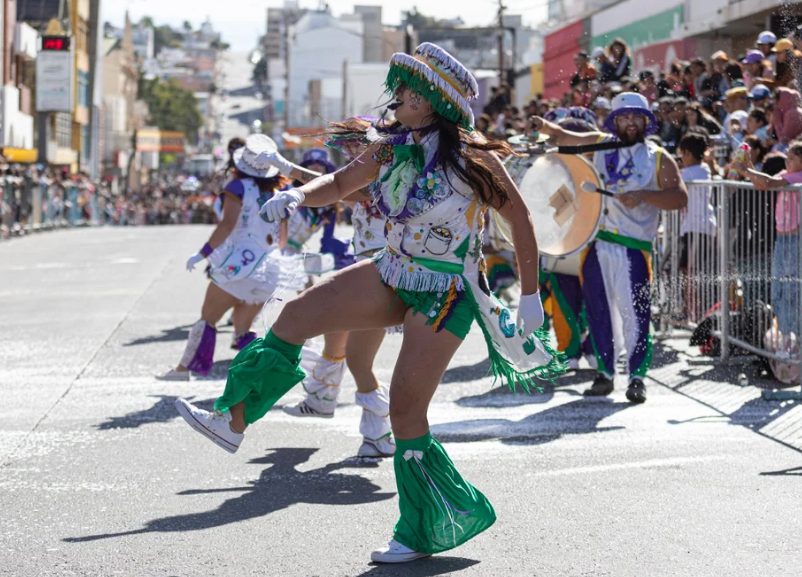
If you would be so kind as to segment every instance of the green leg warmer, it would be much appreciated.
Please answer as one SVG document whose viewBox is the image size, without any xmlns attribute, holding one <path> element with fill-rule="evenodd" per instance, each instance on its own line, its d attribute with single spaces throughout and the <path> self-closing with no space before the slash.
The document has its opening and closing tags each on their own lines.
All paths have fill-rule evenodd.
<svg viewBox="0 0 802 577">
<path fill-rule="evenodd" d="M 245 406 L 244 418 L 246 423 L 250 424 L 262 418 L 279 399 L 295 385 L 303 380 L 305 374 L 299 365 L 302 346 L 288 343 L 277 337 L 270 330 L 264 338 L 257 338 L 235 356 L 228 371 L 225 389 L 222 396 L 216 400 L 214 408 L 222 412 L 228 411 L 233 406 L 242 402 Z"/>
<path fill-rule="evenodd" d="M 397 439 L 394 463 L 399 499 L 400 517 L 394 529 L 394 539 L 413 550 L 425 553 L 436 553 L 457 547 L 480 533 L 492 525 L 496 519 L 493 507 L 483 494 L 462 478 L 440 443 L 428 433 L 416 439 L 406 440 Z"/>
</svg>

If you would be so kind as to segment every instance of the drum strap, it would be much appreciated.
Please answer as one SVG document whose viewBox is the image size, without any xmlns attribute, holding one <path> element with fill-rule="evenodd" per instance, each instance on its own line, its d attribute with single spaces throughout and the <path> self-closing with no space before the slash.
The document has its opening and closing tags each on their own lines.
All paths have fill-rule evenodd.
<svg viewBox="0 0 802 577">
<path fill-rule="evenodd" d="M 648 252 L 652 252 L 652 242 L 640 240 L 634 238 L 620 235 L 607 230 L 599 230 L 595 238 L 602 241 L 620 245 L 631 249 L 644 251 Z"/>
<path fill-rule="evenodd" d="M 604 142 L 584 145 L 564 146 L 557 146 L 557 152 L 561 154 L 580 154 L 598 151 L 618 149 L 631 147 L 641 143 L 644 141 L 640 141 L 628 144 L 618 141 L 610 141 Z"/>
</svg>

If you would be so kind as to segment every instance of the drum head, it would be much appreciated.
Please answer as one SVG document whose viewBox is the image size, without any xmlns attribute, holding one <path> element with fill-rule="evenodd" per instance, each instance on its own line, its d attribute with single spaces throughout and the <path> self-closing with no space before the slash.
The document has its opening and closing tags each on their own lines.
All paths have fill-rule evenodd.
<svg viewBox="0 0 802 577">
<path fill-rule="evenodd" d="M 512 178 L 517 184 L 524 201 L 531 213 L 540 252 L 549 256 L 566 256 L 577 252 L 594 238 L 599 224 L 602 200 L 598 193 L 585 191 L 582 187 L 583 182 L 589 182 L 598 187 L 602 186 L 596 170 L 588 160 L 578 155 L 547 154 L 509 159 L 507 166 Z"/>
</svg>

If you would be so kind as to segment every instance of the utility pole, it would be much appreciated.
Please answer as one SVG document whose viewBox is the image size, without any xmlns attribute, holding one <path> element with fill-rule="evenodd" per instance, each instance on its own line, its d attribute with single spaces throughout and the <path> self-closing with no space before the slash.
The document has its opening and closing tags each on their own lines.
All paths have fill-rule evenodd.
<svg viewBox="0 0 802 577">
<path fill-rule="evenodd" d="M 505 71 L 504 62 L 504 34 L 505 34 L 503 18 L 503 13 L 506 7 L 503 4 L 503 0 L 498 0 L 498 67 L 499 89 L 504 82 L 504 69 Z"/>
</svg>

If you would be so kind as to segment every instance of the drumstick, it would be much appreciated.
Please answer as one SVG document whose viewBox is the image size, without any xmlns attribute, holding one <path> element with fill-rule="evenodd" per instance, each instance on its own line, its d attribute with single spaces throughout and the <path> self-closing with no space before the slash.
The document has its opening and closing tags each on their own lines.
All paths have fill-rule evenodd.
<svg viewBox="0 0 802 577">
<path fill-rule="evenodd" d="M 597 186 L 593 183 L 589 181 L 584 181 L 581 186 L 584 191 L 589 192 L 593 192 L 601 194 L 612 197 L 616 196 L 614 193 L 608 190 L 601 188 Z"/>
</svg>

